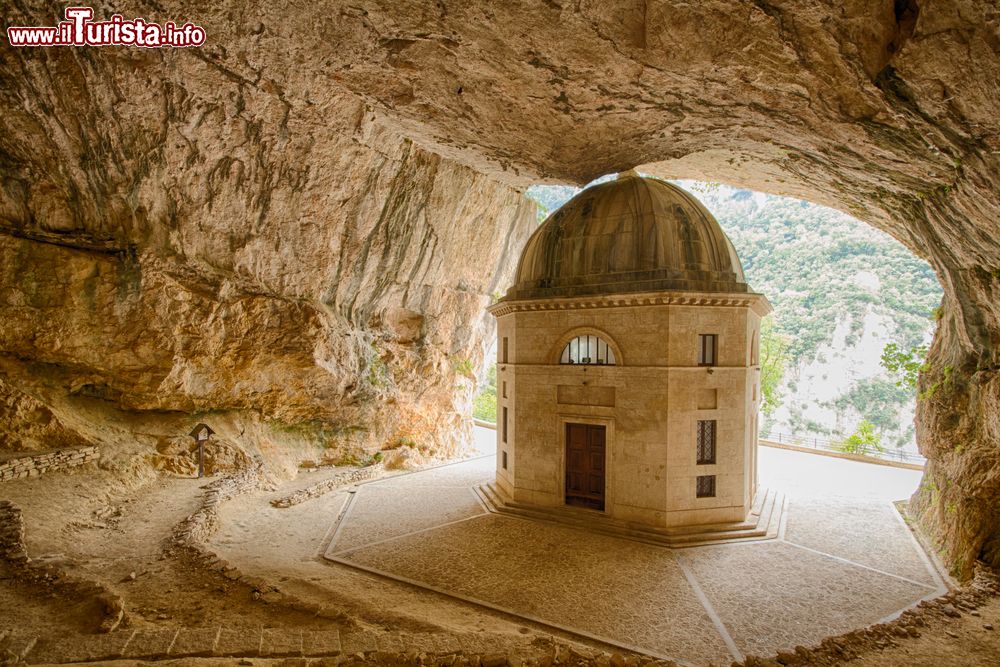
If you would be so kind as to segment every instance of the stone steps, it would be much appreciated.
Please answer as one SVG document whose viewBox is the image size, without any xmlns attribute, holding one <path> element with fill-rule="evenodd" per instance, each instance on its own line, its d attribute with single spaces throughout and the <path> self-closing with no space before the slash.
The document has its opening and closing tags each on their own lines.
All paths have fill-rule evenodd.
<svg viewBox="0 0 1000 667">
<path fill-rule="evenodd" d="M 785 502 L 783 494 L 764 489 L 758 490 L 746 521 L 739 522 L 656 529 L 614 519 L 601 513 L 570 507 L 542 508 L 532 507 L 508 501 L 493 483 L 489 482 L 475 488 L 477 493 L 491 512 L 530 520 L 543 521 L 641 542 L 676 548 L 681 548 L 739 541 L 749 541 L 773 539 L 777 537 Z"/>
</svg>

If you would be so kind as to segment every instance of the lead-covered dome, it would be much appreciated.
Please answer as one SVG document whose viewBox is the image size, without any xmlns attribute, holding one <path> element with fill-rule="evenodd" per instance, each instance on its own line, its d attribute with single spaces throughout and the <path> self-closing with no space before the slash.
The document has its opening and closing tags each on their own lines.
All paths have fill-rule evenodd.
<svg viewBox="0 0 1000 667">
<path fill-rule="evenodd" d="M 748 289 L 741 264 L 733 246 L 711 213 L 690 193 L 672 184 L 629 171 L 619 175 L 617 179 L 585 189 L 548 217 L 530 238 L 521 257 L 514 286 L 508 292 L 506 299 L 537 298 L 672 290 L 746 293 Z"/>
</svg>

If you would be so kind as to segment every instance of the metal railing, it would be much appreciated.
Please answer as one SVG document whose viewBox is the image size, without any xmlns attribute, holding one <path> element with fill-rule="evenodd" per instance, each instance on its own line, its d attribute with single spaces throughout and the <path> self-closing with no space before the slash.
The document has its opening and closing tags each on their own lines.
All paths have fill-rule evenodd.
<svg viewBox="0 0 1000 667">
<path fill-rule="evenodd" d="M 814 449 L 845 453 L 842 444 L 844 439 L 831 439 L 819 437 L 805 436 L 783 433 L 761 433 L 758 438 L 779 443 Z M 885 451 L 880 452 L 872 450 L 864 452 L 864 456 L 890 461 L 895 461 L 922 465 L 927 461 L 924 457 L 918 454 L 886 446 Z"/>
<path fill-rule="evenodd" d="M 842 447 L 843 440 L 832 439 L 783 433 L 761 433 L 758 439 L 802 447 L 841 453 L 845 453 Z M 884 452 L 870 451 L 862 455 L 888 461 L 925 465 L 926 460 L 922 455 L 893 448 L 886 448 Z M 496 423 L 473 419 L 475 425 L 496 430 Z"/>
</svg>

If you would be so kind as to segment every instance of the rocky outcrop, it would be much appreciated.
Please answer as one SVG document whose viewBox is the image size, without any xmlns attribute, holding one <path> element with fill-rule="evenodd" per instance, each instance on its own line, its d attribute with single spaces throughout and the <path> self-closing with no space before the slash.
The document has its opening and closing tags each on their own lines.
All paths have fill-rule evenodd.
<svg viewBox="0 0 1000 667">
<path fill-rule="evenodd" d="M 0 372 L 8 403 L 30 401 L 99 442 L 106 411 L 143 420 L 142 430 L 159 438 L 186 434 L 184 415 L 200 415 L 229 438 L 265 452 L 287 441 L 305 439 L 334 453 L 370 452 L 406 436 L 446 456 L 459 450 L 470 429 L 467 404 L 493 328 L 483 310 L 505 278 L 535 220 L 534 205 L 508 186 L 427 151 L 383 126 L 363 100 L 333 84 L 314 98 L 298 83 L 287 96 L 280 85 L 203 53 L 5 49 L 0 58 L 0 180 L 0 305 Z M 46 4 L 20 5 L 12 23 L 48 21 Z M 3 436 L 8 448 L 27 448 L 16 430 Z"/>
<path fill-rule="evenodd" d="M 1000 439 L 996 418 L 1000 330 L 1000 116 L 995 111 L 1000 82 L 1000 14 L 993 4 L 964 0 L 818 3 L 796 0 L 493 3 L 337 2 L 293 8 L 232 0 L 198 8 L 169 1 L 119 3 L 119 11 L 156 20 L 193 20 L 206 27 L 208 42 L 199 50 L 5 49 L 0 56 L 0 216 L 5 324 L 0 339 L 6 382 L 69 419 L 63 396 L 87 397 L 135 412 L 224 410 L 238 414 L 231 436 L 253 432 L 266 450 L 277 424 L 368 446 L 407 430 L 436 441 L 459 424 L 468 390 L 456 370 L 479 364 L 487 331 L 481 313 L 530 227 L 531 210 L 514 190 L 535 179 L 576 182 L 637 165 L 656 174 L 717 180 L 835 206 L 893 234 L 934 266 L 946 292 L 925 389 L 948 375 L 953 383 L 918 409 L 918 441 L 932 463 L 916 507 L 961 575 L 979 555 L 997 561 Z M 56 18 L 40 0 L 17 0 L 5 18 L 13 24 L 51 24 Z"/>
<path fill-rule="evenodd" d="M 53 413 L 49 407 L 0 380 L 0 424 L 5 425 L 0 430 L 0 452 L 17 451 L 27 452 L 59 448 L 70 448 L 89 445 L 89 441 L 79 433 L 61 422 Z"/>
</svg>

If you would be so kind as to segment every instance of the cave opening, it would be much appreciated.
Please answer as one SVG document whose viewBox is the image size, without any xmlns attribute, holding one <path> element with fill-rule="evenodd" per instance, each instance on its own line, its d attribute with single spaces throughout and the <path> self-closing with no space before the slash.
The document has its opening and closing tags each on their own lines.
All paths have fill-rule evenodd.
<svg viewBox="0 0 1000 667">
<path fill-rule="evenodd" d="M 221 656 L 386 659 L 503 664 L 499 651 L 543 663 L 632 664 L 635 651 L 696 664 L 725 664 L 758 655 L 832 663 L 856 649 L 872 660 L 991 661 L 997 650 L 985 626 L 1000 622 L 983 566 L 1000 565 L 1000 479 L 997 474 L 1000 348 L 1000 128 L 996 106 L 1000 16 L 989 2 L 892 0 L 824 6 L 804 2 L 440 3 L 332 3 L 318 20 L 313 5 L 250 4 L 203 7 L 167 0 L 146 6 L 148 22 L 191 21 L 205 28 L 203 48 L 5 48 L 0 68 L 0 518 L 2 661 L 43 662 Z M 673 561 L 614 535 L 574 541 L 572 527 L 520 522 L 487 485 L 492 434 L 469 423 L 489 402 L 474 391 L 480 369 L 490 370 L 492 328 L 482 316 L 510 281 L 520 251 L 538 224 L 529 186 L 582 183 L 637 166 L 651 175 L 712 183 L 703 190 L 754 276 L 781 308 L 757 354 L 789 354 L 773 414 L 759 425 L 781 446 L 911 454 L 914 439 L 927 465 L 906 512 L 927 540 L 922 550 L 887 501 L 906 495 L 884 479 L 865 478 L 857 461 L 830 456 L 839 475 L 789 467 L 783 480 L 802 496 L 765 495 L 740 539 L 756 531 L 766 544 L 680 549 Z M 892 236 L 919 260 L 869 230 L 834 233 L 849 223 L 796 201 L 773 202 L 763 192 L 830 207 Z M 701 419 L 702 456 L 688 449 L 693 472 L 724 455 L 725 435 Z M 10 8 L 12 26 L 48 26 L 52 8 L 29 0 Z M 215 432 L 205 450 L 207 481 L 198 479 L 189 431 L 201 421 Z M 808 491 L 885 490 L 838 509 Z M 610 402 L 606 384 L 563 388 L 564 401 Z M 787 614 L 817 597 L 805 632 L 789 640 Z M 726 484 L 721 475 L 682 491 L 707 504 Z M 688 398 L 698 409 L 715 410 L 726 394 L 705 386 Z M 703 329 L 705 367 L 730 348 Z M 442 470 L 432 467 L 463 452 L 474 437 L 481 455 Z M 696 267 L 710 251 L 691 236 L 684 262 Z M 572 364 L 589 378 L 615 371 L 609 364 Z M 953 580 L 938 579 L 921 555 L 938 556 Z M 946 601 L 913 608 L 943 585 L 954 589 Z M 637 613 L 649 599 L 672 602 L 668 613 Z M 579 408 L 575 425 L 599 420 L 598 407 Z M 771 458 L 810 457 L 817 455 L 776 447 Z M 513 383 L 500 375 L 494 394 L 513 397 Z M 501 456 L 498 467 L 517 472 L 517 452 Z M 605 425 L 605 456 L 616 441 Z"/>
<path fill-rule="evenodd" d="M 764 407 L 759 431 L 765 440 L 819 450 L 870 455 L 919 467 L 925 462 L 916 445 L 914 422 L 917 394 L 916 382 L 940 315 L 942 288 L 931 266 L 887 234 L 844 213 L 800 199 L 782 197 L 708 181 L 681 181 L 719 220 L 736 247 L 752 286 L 769 296 L 776 310 L 764 323 Z M 575 186 L 537 184 L 525 191 L 538 206 L 539 223 L 583 189 Z M 482 384 L 473 401 L 473 417 L 489 422 L 495 421 L 496 371 L 490 347 L 486 354 Z M 586 188 L 615 178 L 612 174 L 594 179 Z"/>
</svg>

